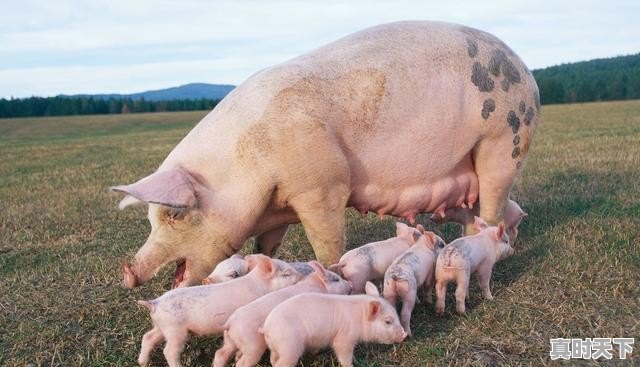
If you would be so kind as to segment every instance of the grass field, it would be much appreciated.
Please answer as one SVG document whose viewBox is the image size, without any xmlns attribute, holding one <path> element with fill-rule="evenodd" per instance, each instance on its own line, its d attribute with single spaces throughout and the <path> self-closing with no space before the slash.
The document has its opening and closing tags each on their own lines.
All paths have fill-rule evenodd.
<svg viewBox="0 0 640 367">
<path fill-rule="evenodd" d="M 549 338 L 636 337 L 636 344 L 631 359 L 619 365 L 640 364 L 640 245 L 640 101 L 546 106 L 527 166 L 511 194 L 530 215 L 522 225 L 516 255 L 497 265 L 492 282 L 494 301 L 482 301 L 477 286 L 473 285 L 466 318 L 453 314 L 452 291 L 447 301 L 448 315 L 437 319 L 431 306 L 419 303 L 412 318 L 413 339 L 396 346 L 360 345 L 355 352 L 356 366 L 495 365 L 553 365 L 549 357 Z M 205 112 L 0 120 L 0 366 L 94 366 L 135 365 L 141 337 L 150 325 L 147 311 L 136 306 L 135 299 L 156 297 L 168 288 L 172 277 L 166 268 L 153 282 L 133 291 L 122 288 L 121 260 L 132 255 L 147 237 L 149 228 L 143 208 L 116 210 L 118 197 L 106 191 L 109 185 L 133 182 L 151 172 Z M 388 237 L 394 228 L 392 218 L 382 221 L 372 216 L 363 218 L 348 212 L 348 247 Z M 192 338 L 182 358 L 187 366 L 209 366 L 220 341 L 214 338 Z M 310 259 L 313 253 L 299 225 L 289 232 L 279 254 L 284 259 Z M 338 364 L 329 351 L 302 359 L 302 366 L 334 366 Z M 435 229 L 451 241 L 458 231 L 452 224 Z M 165 365 L 160 347 L 153 355 L 153 366 Z M 435 228 L 424 216 L 419 219 L 429 228 Z M 596 362 L 571 360 L 567 365 Z"/>
</svg>

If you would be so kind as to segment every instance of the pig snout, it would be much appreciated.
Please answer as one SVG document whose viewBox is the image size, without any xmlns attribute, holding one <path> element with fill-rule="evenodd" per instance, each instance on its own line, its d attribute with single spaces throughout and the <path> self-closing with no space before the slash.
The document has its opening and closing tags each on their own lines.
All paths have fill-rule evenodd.
<svg viewBox="0 0 640 367">
<path fill-rule="evenodd" d="M 126 288 L 131 289 L 132 289 L 139 285 L 138 280 L 131 264 L 127 262 L 125 262 L 122 267 L 123 275 L 123 283 Z"/>
<path fill-rule="evenodd" d="M 397 343 L 400 343 L 404 341 L 408 335 L 404 329 L 402 327 L 400 331 L 398 334 L 398 336 L 396 340 Z"/>
</svg>

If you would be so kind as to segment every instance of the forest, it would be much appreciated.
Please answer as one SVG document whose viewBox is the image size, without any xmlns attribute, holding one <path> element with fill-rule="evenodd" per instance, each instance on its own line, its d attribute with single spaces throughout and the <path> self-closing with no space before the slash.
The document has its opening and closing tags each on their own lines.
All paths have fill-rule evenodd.
<svg viewBox="0 0 640 367">
<path fill-rule="evenodd" d="M 640 53 L 632 55 L 622 56 L 558 65 L 532 71 L 539 87 L 542 104 L 551 104 L 617 100 L 640 99 Z M 73 115 L 106 114 L 175 111 L 202 110 L 209 110 L 216 106 L 220 99 L 181 99 L 162 101 L 152 101 L 134 98 L 104 98 L 93 96 L 58 96 L 54 97 L 35 97 L 15 99 L 0 99 L 0 118 Z"/>
<path fill-rule="evenodd" d="M 150 101 L 143 99 L 121 98 L 97 98 L 89 96 L 73 97 L 57 96 L 55 97 L 35 97 L 16 99 L 0 99 L 0 118 L 77 115 L 134 113 L 147 112 L 190 111 L 195 110 L 209 110 L 217 105 L 220 99 L 183 99 L 163 101 Z"/>
<path fill-rule="evenodd" d="M 640 99 L 640 53 L 637 54 L 610 58 L 596 59 L 588 61 L 559 65 L 531 71 L 537 82 L 539 87 L 542 104 L 550 104 L 618 100 Z"/>
</svg>

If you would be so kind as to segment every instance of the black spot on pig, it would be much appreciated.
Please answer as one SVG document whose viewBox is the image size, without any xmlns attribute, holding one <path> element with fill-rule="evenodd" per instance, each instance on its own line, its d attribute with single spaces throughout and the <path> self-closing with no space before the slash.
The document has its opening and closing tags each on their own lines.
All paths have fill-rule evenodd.
<svg viewBox="0 0 640 367">
<path fill-rule="evenodd" d="M 362 257 L 366 259 L 367 263 L 371 265 L 373 263 L 374 257 L 374 253 L 373 249 L 369 246 L 365 246 L 358 248 L 357 254 Z"/>
<path fill-rule="evenodd" d="M 509 111 L 507 119 L 509 126 L 511 126 L 513 132 L 515 135 L 518 131 L 520 127 L 520 120 L 517 116 L 516 113 L 512 110 L 513 111 Z"/>
<path fill-rule="evenodd" d="M 500 84 L 501 85 L 501 89 L 506 92 L 509 90 L 510 84 L 508 80 L 507 79 L 503 79 Z"/>
<path fill-rule="evenodd" d="M 486 99 L 483 103 L 483 107 L 481 113 L 482 117 L 486 120 L 489 116 L 491 112 L 495 111 L 495 106 L 496 108 L 495 102 L 493 99 L 489 98 L 490 99 Z"/>
<path fill-rule="evenodd" d="M 470 38 L 468 38 L 466 39 L 468 47 L 467 49 L 468 51 L 468 55 L 473 58 L 473 57 L 477 56 L 478 52 L 478 45 L 476 41 Z"/>
<path fill-rule="evenodd" d="M 520 101 L 519 106 L 519 110 L 520 114 L 521 114 L 525 113 L 526 107 L 525 103 L 524 101 Z"/>
<path fill-rule="evenodd" d="M 474 85 L 476 85 L 481 92 L 489 92 L 493 90 L 495 86 L 494 82 L 489 75 L 488 69 L 478 62 L 474 62 L 473 67 L 471 79 Z"/>
<path fill-rule="evenodd" d="M 501 72 L 510 83 L 519 83 L 521 80 L 519 72 L 515 66 L 507 56 L 504 51 L 497 49 L 492 52 L 491 58 L 489 62 L 489 70 L 494 76 L 499 76 Z"/>
<path fill-rule="evenodd" d="M 492 53 L 491 57 L 489 61 L 488 68 L 491 74 L 498 76 L 502 73 L 505 79 L 501 83 L 502 88 L 504 91 L 508 91 L 510 84 L 520 83 L 521 79 L 520 74 L 516 67 L 507 56 L 503 50 L 499 49 L 495 49 Z"/>
<path fill-rule="evenodd" d="M 520 147 L 516 146 L 516 148 L 515 146 L 512 152 L 512 158 L 514 158 L 514 159 L 518 157 L 519 155 L 520 157 Z"/>
<path fill-rule="evenodd" d="M 410 253 L 405 253 L 397 262 L 397 264 L 405 264 L 409 266 L 413 269 L 417 269 L 420 265 L 420 261 L 418 257 L 414 254 L 409 252 Z"/>
<path fill-rule="evenodd" d="M 526 126 L 530 125 L 530 124 L 533 119 L 535 115 L 534 111 L 532 107 L 529 107 L 526 112 L 525 116 L 524 117 L 524 122 Z"/>
<path fill-rule="evenodd" d="M 515 135 L 513 141 L 513 145 L 516 146 L 520 143 L 520 137 L 519 135 Z"/>
</svg>

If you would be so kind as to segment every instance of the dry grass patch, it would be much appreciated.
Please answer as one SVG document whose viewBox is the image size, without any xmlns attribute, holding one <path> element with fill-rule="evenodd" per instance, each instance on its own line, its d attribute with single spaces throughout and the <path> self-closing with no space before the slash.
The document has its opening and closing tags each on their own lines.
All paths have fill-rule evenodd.
<svg viewBox="0 0 640 367">
<path fill-rule="evenodd" d="M 475 285 L 471 288 L 468 316 L 461 317 L 449 312 L 444 318 L 435 318 L 432 306 L 419 303 L 414 312 L 414 338 L 398 346 L 360 345 L 356 351 L 356 366 L 495 365 L 553 365 L 548 355 L 550 338 L 631 337 L 639 337 L 640 211 L 640 101 L 546 106 L 528 164 L 512 195 L 531 216 L 522 224 L 517 254 L 497 265 L 492 282 L 494 301 L 484 301 Z M 147 313 L 135 305 L 135 299 L 157 297 L 170 286 L 169 268 L 143 288 L 131 291 L 121 288 L 120 261 L 133 254 L 146 238 L 149 228 L 143 208 L 117 212 L 117 197 L 106 192 L 109 185 L 133 181 L 153 171 L 172 148 L 205 113 L 183 113 L 0 120 L 0 278 L 0 364 L 8 366 L 106 366 L 135 364 L 141 336 L 150 326 Z M 348 214 L 348 248 L 392 235 L 394 219 L 380 220 L 373 216 L 361 217 L 351 210 Z M 213 338 L 193 338 L 184 353 L 184 363 L 189 366 L 209 366 L 220 341 Z M 295 226 L 288 234 L 278 256 L 289 259 L 312 259 L 312 251 L 300 226 Z M 303 358 L 301 366 L 336 366 L 335 358 L 329 352 Z M 453 224 L 435 229 L 423 215 L 419 220 L 451 241 L 458 232 Z M 153 366 L 165 365 L 160 348 L 153 355 Z M 628 363 L 638 363 L 638 345 Z M 452 311 L 453 299 L 449 291 L 448 310 Z M 594 364 L 573 360 L 570 364 Z"/>
</svg>

